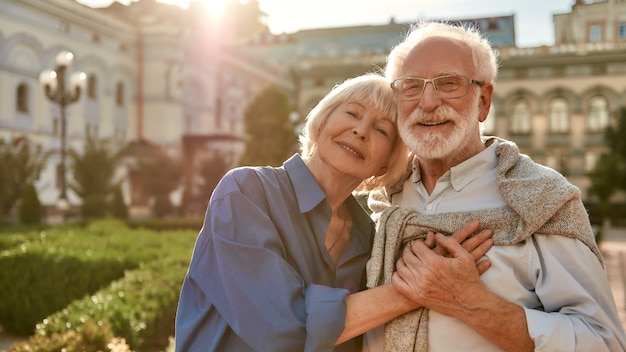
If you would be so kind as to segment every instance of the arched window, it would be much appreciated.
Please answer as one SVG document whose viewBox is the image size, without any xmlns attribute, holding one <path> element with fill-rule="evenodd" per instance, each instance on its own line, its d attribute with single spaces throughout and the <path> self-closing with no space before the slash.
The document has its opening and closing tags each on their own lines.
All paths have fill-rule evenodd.
<svg viewBox="0 0 626 352">
<path fill-rule="evenodd" d="M 567 101 L 564 98 L 558 97 L 551 100 L 549 107 L 549 131 L 553 133 L 561 133 L 569 131 L 569 106 Z"/>
<path fill-rule="evenodd" d="M 119 108 L 120 107 L 124 105 L 124 85 L 122 82 L 118 82 L 116 86 L 116 104 Z"/>
<path fill-rule="evenodd" d="M 88 76 L 87 87 L 87 97 L 90 99 L 96 99 L 97 97 L 97 79 L 94 75 L 90 75 Z"/>
<path fill-rule="evenodd" d="M 509 129 L 511 134 L 520 134 L 529 133 L 531 130 L 531 113 L 529 105 L 526 100 L 520 99 L 513 104 L 511 119 L 511 124 Z"/>
<path fill-rule="evenodd" d="M 487 135 L 491 135 L 495 134 L 495 120 L 496 116 L 495 109 L 493 105 L 491 105 L 488 115 L 486 119 L 482 124 L 483 134 Z"/>
<path fill-rule="evenodd" d="M 593 96 L 589 101 L 587 124 L 587 129 L 592 132 L 597 132 L 601 131 L 608 125 L 609 121 L 609 111 L 608 102 L 606 98 L 602 96 Z"/>
<path fill-rule="evenodd" d="M 27 84 L 23 83 L 22 83 L 18 85 L 16 93 L 16 110 L 19 112 L 28 113 L 29 111 L 29 88 Z"/>
</svg>

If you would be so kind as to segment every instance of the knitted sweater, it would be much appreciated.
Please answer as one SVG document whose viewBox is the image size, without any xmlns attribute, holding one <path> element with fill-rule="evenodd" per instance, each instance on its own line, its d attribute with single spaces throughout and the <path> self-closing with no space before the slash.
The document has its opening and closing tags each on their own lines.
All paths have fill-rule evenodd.
<svg viewBox="0 0 626 352">
<path fill-rule="evenodd" d="M 492 228 L 494 245 L 501 246 L 513 245 L 525 241 L 535 233 L 566 236 L 580 240 L 594 253 L 603 265 L 603 260 L 595 239 L 588 219 L 588 215 L 582 203 L 579 189 L 567 181 L 563 176 L 551 169 L 535 163 L 527 156 L 519 153 L 519 148 L 513 143 L 500 139 L 495 151 L 499 159 L 496 176 L 498 187 L 507 206 L 501 208 L 452 213 L 421 215 L 413 210 L 390 205 L 391 195 L 402 190 L 402 186 L 407 177 L 388 189 L 372 194 L 369 201 L 370 208 L 380 216 L 377 223 L 377 232 L 373 245 L 372 256 L 367 265 L 367 286 L 371 288 L 390 282 L 397 261 L 405 245 L 415 240 L 425 238 L 426 233 L 430 231 L 449 235 L 472 220 L 478 220 L 481 228 Z M 405 314 L 386 324 L 385 329 L 385 351 L 427 351 L 428 334 L 427 329 L 428 309 L 421 308 Z"/>
</svg>

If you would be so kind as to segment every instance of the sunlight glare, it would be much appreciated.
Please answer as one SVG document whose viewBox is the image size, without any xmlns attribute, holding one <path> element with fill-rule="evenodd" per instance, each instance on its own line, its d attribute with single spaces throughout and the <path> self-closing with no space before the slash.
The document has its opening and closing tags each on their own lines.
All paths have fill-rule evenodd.
<svg viewBox="0 0 626 352">
<path fill-rule="evenodd" d="M 225 7 L 228 0 L 194 0 L 203 4 L 208 10 L 213 17 L 218 16 L 220 15 Z"/>
</svg>

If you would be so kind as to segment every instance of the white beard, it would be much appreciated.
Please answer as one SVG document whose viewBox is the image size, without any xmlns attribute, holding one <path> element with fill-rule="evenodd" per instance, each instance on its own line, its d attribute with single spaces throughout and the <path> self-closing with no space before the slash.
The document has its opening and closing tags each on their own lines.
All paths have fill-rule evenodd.
<svg viewBox="0 0 626 352">
<path fill-rule="evenodd" d="M 473 131 L 479 129 L 479 124 L 478 120 L 479 112 L 478 104 L 473 103 L 466 110 L 459 113 L 451 107 L 443 104 L 430 113 L 426 113 L 420 108 L 415 108 L 407 118 L 399 118 L 399 133 L 403 141 L 410 150 L 420 159 L 440 159 L 450 155 L 456 151 L 460 151 L 466 141 L 474 136 Z M 443 133 L 431 132 L 423 134 L 417 134 L 413 127 L 421 122 L 435 123 L 444 121 L 450 121 L 455 124 L 452 132 L 444 134 Z"/>
</svg>

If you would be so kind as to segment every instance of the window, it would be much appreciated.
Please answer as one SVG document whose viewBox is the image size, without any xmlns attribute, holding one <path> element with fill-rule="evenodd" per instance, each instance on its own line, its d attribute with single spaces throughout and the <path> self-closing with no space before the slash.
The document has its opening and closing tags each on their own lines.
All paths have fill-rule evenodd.
<svg viewBox="0 0 626 352">
<path fill-rule="evenodd" d="M 549 131 L 555 133 L 561 133 L 569 131 L 569 107 L 567 101 L 563 98 L 555 98 L 550 102 L 549 111 Z"/>
<path fill-rule="evenodd" d="M 545 165 L 559 172 L 564 176 L 568 174 L 569 172 L 568 159 L 566 155 L 562 155 L 557 153 L 553 153 L 546 157 Z"/>
<path fill-rule="evenodd" d="M 524 100 L 520 99 L 514 103 L 513 107 L 513 111 L 511 119 L 510 133 L 517 134 L 529 133 L 531 129 L 531 114 L 529 104 Z"/>
<path fill-rule="evenodd" d="M 120 107 L 124 105 L 124 85 L 122 82 L 118 82 L 116 86 L 116 104 L 119 108 Z"/>
<path fill-rule="evenodd" d="M 585 153 L 584 158 L 584 168 L 585 172 L 591 172 L 595 167 L 599 159 L 599 157 L 598 153 L 591 151 L 589 151 Z"/>
<path fill-rule="evenodd" d="M 620 23 L 618 26 L 618 39 L 626 40 L 626 23 Z"/>
<path fill-rule="evenodd" d="M 87 97 L 90 99 L 96 99 L 97 95 L 97 78 L 93 75 L 89 75 L 87 82 Z"/>
<path fill-rule="evenodd" d="M 598 132 L 603 131 L 609 122 L 609 113 L 608 102 L 606 98 L 601 96 L 593 96 L 589 101 L 587 124 L 587 129 L 591 132 Z"/>
<path fill-rule="evenodd" d="M 16 111 L 21 112 L 25 113 L 29 112 L 29 88 L 27 84 L 23 83 L 22 83 L 18 85 L 16 93 Z"/>
<path fill-rule="evenodd" d="M 592 42 L 597 42 L 602 40 L 602 26 L 600 25 L 591 25 L 589 28 L 589 41 Z"/>
</svg>

